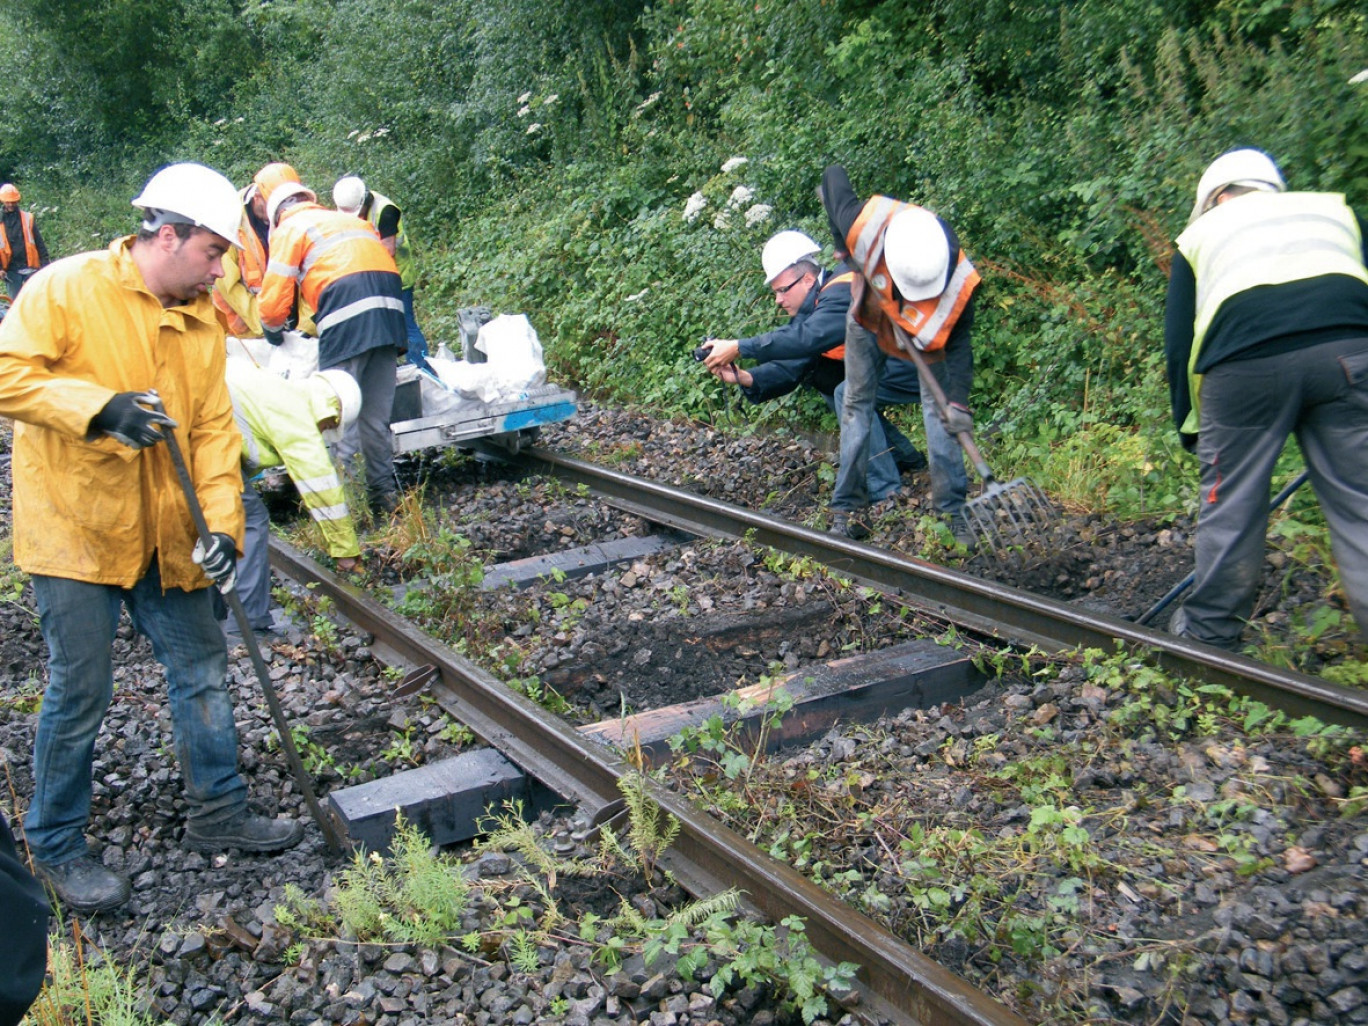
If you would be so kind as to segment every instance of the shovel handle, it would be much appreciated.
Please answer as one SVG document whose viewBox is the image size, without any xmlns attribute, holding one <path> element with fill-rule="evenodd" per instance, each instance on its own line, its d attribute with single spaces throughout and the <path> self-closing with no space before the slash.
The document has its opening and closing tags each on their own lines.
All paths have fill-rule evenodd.
<svg viewBox="0 0 1368 1026">
<path fill-rule="evenodd" d="M 335 823 L 321 806 L 295 744 L 285 715 L 240 597 L 235 589 L 220 592 L 233 613 L 250 656 L 288 764 L 296 783 L 305 799 L 311 815 L 323 833 L 330 850 L 341 853 L 345 846 Z M 164 431 L 166 443 L 200 540 L 206 549 L 212 544 L 211 533 L 196 493 L 182 452 L 173 431 Z M 154 390 L 147 393 L 153 399 L 152 406 L 160 412 L 166 412 L 160 398 Z"/>
<path fill-rule="evenodd" d="M 1190 573 L 1152 606 L 1138 617 L 1135 622 L 1140 625 L 1147 625 L 1151 621 L 1195 582 L 1195 571 Z M 1308 479 L 1309 470 L 1304 469 L 1270 501 L 1269 514 L 1274 513 Z"/>
<path fill-rule="evenodd" d="M 924 392 L 930 392 L 942 422 L 948 418 L 949 401 L 944 390 L 913 341 L 901 326 L 889 318 L 899 343 L 916 367 Z M 983 457 L 970 431 L 960 431 L 955 436 L 986 486 L 993 484 L 997 479 Z"/>
</svg>

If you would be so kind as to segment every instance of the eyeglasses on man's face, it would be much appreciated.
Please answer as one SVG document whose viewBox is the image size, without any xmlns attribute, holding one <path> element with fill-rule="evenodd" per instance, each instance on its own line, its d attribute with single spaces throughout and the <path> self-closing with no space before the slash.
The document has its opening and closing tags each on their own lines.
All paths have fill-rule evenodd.
<svg viewBox="0 0 1368 1026">
<path fill-rule="evenodd" d="M 806 277 L 806 274 L 801 274 L 787 285 L 773 287 L 773 292 L 776 297 L 783 297 Z"/>
</svg>

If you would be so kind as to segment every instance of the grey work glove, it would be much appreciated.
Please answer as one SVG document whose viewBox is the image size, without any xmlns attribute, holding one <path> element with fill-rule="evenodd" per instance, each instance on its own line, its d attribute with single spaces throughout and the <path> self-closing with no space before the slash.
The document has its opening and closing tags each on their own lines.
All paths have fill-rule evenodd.
<svg viewBox="0 0 1368 1026">
<path fill-rule="evenodd" d="M 267 342 L 273 346 L 278 346 L 282 345 L 284 340 L 283 329 L 277 329 L 263 328 L 263 336 Z"/>
<path fill-rule="evenodd" d="M 232 537 L 224 533 L 214 531 L 211 535 L 211 542 L 207 550 L 202 540 L 196 542 L 191 558 L 218 587 L 225 596 L 233 590 L 235 583 L 236 546 Z"/>
<path fill-rule="evenodd" d="M 951 403 L 941 418 L 948 433 L 954 435 L 967 432 L 972 433 L 973 429 L 973 418 L 971 412 L 965 407 L 959 404 Z"/>
<path fill-rule="evenodd" d="M 159 426 L 174 429 L 178 424 L 166 414 L 146 407 L 158 403 L 157 397 L 148 393 L 124 392 L 115 395 L 92 419 L 89 426 L 91 438 L 102 433 L 131 448 L 139 450 L 156 444 L 166 438 Z"/>
</svg>

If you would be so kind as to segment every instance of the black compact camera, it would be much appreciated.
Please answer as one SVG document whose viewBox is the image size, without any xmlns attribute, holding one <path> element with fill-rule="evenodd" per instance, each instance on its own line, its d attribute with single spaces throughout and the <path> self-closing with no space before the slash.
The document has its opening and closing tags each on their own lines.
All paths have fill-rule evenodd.
<svg viewBox="0 0 1368 1026">
<path fill-rule="evenodd" d="M 694 361 L 703 362 L 710 355 L 712 348 L 711 343 L 715 337 L 708 336 L 703 339 L 703 344 L 695 348 L 692 353 Z"/>
</svg>

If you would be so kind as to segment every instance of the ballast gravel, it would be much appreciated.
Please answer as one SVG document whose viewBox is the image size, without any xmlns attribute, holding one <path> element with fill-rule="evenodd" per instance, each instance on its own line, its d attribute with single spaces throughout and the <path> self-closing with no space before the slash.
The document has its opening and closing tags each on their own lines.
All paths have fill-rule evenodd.
<svg viewBox="0 0 1368 1026">
<path fill-rule="evenodd" d="M 515 966 L 504 950 L 473 955 L 461 945 L 380 944 L 303 936 L 276 921 L 287 887 L 324 899 L 349 863 L 330 852 L 312 825 L 298 849 L 275 856 L 196 854 L 181 848 L 185 816 L 159 667 L 126 623 L 116 643 L 116 696 L 98 743 L 89 838 L 106 864 L 131 876 L 134 898 L 120 911 L 79 921 L 84 950 L 133 969 L 149 1021 L 178 1023 L 281 1022 L 407 1026 L 418 1023 L 730 1024 L 796 1022 L 767 990 L 707 988 L 713 966 L 686 980 L 667 958 L 648 965 L 635 953 L 612 975 L 573 943 L 543 949 L 534 972 Z M 1220 856 L 1150 863 L 1154 888 L 1098 881 L 1097 917 L 1110 916 L 1121 961 L 1079 947 L 1074 968 L 1107 964 L 1087 976 L 1080 1001 L 1093 1022 L 1368 1023 L 1368 834 L 1364 818 L 1336 818 L 1331 790 L 1298 791 L 1324 769 L 1283 734 L 1249 745 L 1224 737 L 1216 747 L 1140 741 L 1122 766 L 1106 755 L 1066 770 L 1080 803 L 1125 805 L 1125 834 L 1161 838 L 1199 826 L 1203 809 L 1241 792 L 1254 764 L 1279 801 L 1253 802 L 1249 820 L 1230 825 L 1262 868 L 1247 876 Z M 729 653 L 706 668 L 721 687 L 876 647 L 928 629 L 889 610 L 867 615 L 820 582 L 795 580 L 740 543 L 652 557 L 601 577 L 562 583 L 558 600 L 497 594 L 486 599 L 529 673 L 562 683 L 574 718 L 616 714 L 626 696 L 639 707 L 696 696 L 700 686 L 673 653 L 664 620 L 762 612 L 804 616 L 819 608 L 826 627 Z M 983 757 L 1023 719 L 1083 733 L 1124 700 L 1066 676 L 1044 686 L 1018 675 L 967 704 L 843 729 L 806 750 L 783 753 L 764 768 L 776 780 L 850 775 L 883 801 L 917 803 L 922 819 L 998 833 L 1022 829 L 1023 803 L 1000 800 Z M 369 638 L 343 626 L 320 633 L 316 610 L 301 596 L 288 629 L 268 642 L 273 679 L 304 738 L 320 792 L 446 756 L 462 747 L 433 706 L 389 697 L 393 677 L 374 659 Z M 833 455 L 817 441 L 781 436 L 726 437 L 708 428 L 587 405 L 575 421 L 547 432 L 543 444 L 821 527 Z M 1013 568 L 938 546 L 925 503 L 924 476 L 878 514 L 872 541 L 1060 597 L 1134 615 L 1190 569 L 1190 524 L 1111 525 L 1091 516 L 1065 517 L 1068 542 L 1053 557 Z M 645 526 L 514 469 L 443 456 L 403 463 L 404 482 L 465 535 L 487 564 L 643 531 Z M 30 758 L 45 652 L 27 589 L 0 600 L 0 760 L 6 771 L 5 815 L 19 822 L 32 789 Z M 244 773 L 260 810 L 306 818 L 243 649 L 231 663 Z M 929 952 L 1042 1023 L 1079 981 L 1038 978 L 1006 942 L 997 955 L 960 937 L 926 935 Z M 1259 628 L 1272 636 L 1323 601 L 1326 578 L 1272 553 Z M 875 883 L 883 893 L 906 891 L 905 868 L 853 839 L 838 893 Z M 536 822 L 548 845 L 566 855 L 577 853 L 583 828 L 569 811 Z M 1140 941 L 1183 951 L 1182 1002 L 1161 958 L 1138 965 L 1126 945 Z M 1133 801 L 1135 794 L 1169 794 L 1182 781 L 1184 802 Z M 1031 755 L 1030 741 L 1020 740 L 998 754 L 1008 762 Z M 8 431 L 0 431 L 0 473 L 8 480 Z M 1343 795 L 1364 779 L 1326 778 Z M 854 1013 L 836 1007 L 822 1022 L 854 1021 Z M 486 853 L 482 873 L 499 878 L 498 858 Z M 53 936 L 71 940 L 75 921 L 67 916 Z M 1333 663 L 1344 651 L 1331 644 L 1316 659 Z M 616 881 L 630 899 L 647 888 Z M 580 663 L 595 667 L 584 680 L 572 680 Z"/>
</svg>

